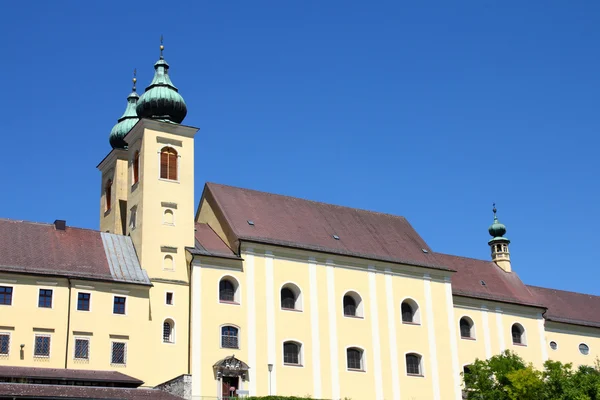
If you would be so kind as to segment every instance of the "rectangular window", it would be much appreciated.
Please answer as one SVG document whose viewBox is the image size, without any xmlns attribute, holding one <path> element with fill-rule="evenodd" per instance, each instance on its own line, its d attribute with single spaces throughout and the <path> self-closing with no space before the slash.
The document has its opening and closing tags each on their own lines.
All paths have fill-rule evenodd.
<svg viewBox="0 0 600 400">
<path fill-rule="evenodd" d="M 84 339 L 76 338 L 75 341 L 75 347 L 74 358 L 76 359 L 85 360 L 89 360 L 89 339 Z"/>
<path fill-rule="evenodd" d="M 115 296 L 114 299 L 113 313 L 116 314 L 125 314 L 125 307 L 126 299 L 125 297 Z"/>
<path fill-rule="evenodd" d="M 124 342 L 112 342 L 112 346 L 111 363 L 114 364 L 118 364 L 122 365 L 126 364 L 126 343 Z"/>
<path fill-rule="evenodd" d="M 34 357 L 50 357 L 50 342 L 51 338 L 47 335 L 36 335 L 35 338 L 34 353 Z"/>
<path fill-rule="evenodd" d="M 0 286 L 0 305 L 12 305 L 12 297 L 13 289 L 12 287 Z"/>
<path fill-rule="evenodd" d="M 5 356 L 9 355 L 10 341 L 10 334 L 8 333 L 0 333 L 0 356 Z"/>
<path fill-rule="evenodd" d="M 40 289 L 39 294 L 39 296 L 38 307 L 43 308 L 52 308 L 52 292 L 54 291 L 47 289 Z"/>
<path fill-rule="evenodd" d="M 83 293 L 79 292 L 78 295 L 77 310 L 82 311 L 90 311 L 90 302 L 91 294 L 89 293 Z"/>
<path fill-rule="evenodd" d="M 171 292 L 167 292 L 166 295 L 166 304 L 169 305 L 173 305 L 173 293 Z"/>
</svg>

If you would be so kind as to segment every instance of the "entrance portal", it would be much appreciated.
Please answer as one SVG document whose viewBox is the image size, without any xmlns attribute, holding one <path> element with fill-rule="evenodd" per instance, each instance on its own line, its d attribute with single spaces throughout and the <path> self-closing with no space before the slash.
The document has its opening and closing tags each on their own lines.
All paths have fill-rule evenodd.
<svg viewBox="0 0 600 400">
<path fill-rule="evenodd" d="M 239 378 L 237 377 L 224 376 L 222 379 L 222 400 L 228 400 L 236 396 L 236 390 L 239 389 Z"/>
<path fill-rule="evenodd" d="M 222 399 L 228 399 L 237 398 L 237 390 L 243 386 L 245 381 L 248 381 L 248 372 L 249 368 L 247 364 L 232 356 L 223 359 L 218 361 L 213 367 L 216 379 L 221 381 L 220 387 L 221 391 L 220 395 Z"/>
</svg>

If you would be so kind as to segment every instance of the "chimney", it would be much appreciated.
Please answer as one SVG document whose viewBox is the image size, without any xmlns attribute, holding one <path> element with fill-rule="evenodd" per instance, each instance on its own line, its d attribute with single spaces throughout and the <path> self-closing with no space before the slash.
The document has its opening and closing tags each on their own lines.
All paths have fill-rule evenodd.
<svg viewBox="0 0 600 400">
<path fill-rule="evenodd" d="M 64 231 L 66 230 L 66 220 L 55 220 L 54 222 L 55 230 L 59 230 Z"/>
</svg>

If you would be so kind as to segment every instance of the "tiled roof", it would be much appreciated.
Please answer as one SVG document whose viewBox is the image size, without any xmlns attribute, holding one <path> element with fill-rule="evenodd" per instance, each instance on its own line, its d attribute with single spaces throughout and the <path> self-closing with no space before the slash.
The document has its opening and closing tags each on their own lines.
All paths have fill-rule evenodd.
<svg viewBox="0 0 600 400">
<path fill-rule="evenodd" d="M 75 278 L 92 279 L 150 285 L 147 275 L 141 268 L 132 243 L 129 237 L 67 226 L 65 230 L 57 229 L 54 224 L 49 224 L 0 219 L 0 271 L 26 273 L 40 275 L 63 276 Z"/>
<path fill-rule="evenodd" d="M 447 270 L 432 253 L 429 247 L 404 217 L 339 206 L 275 194 L 211 183 L 207 183 L 202 197 L 215 202 L 216 207 L 233 233 L 236 241 L 249 241 L 342 255 L 352 256 L 375 260 L 394 262 Z"/>
<path fill-rule="evenodd" d="M 506 272 L 494 263 L 495 262 L 438 253 L 435 254 L 445 265 L 457 271 L 452 277 L 452 282 L 453 294 L 496 301 L 512 303 L 535 306 L 541 306 L 539 302 L 530 292 L 515 272 Z"/>
<path fill-rule="evenodd" d="M 25 379 L 29 378 L 36 379 L 62 380 L 95 382 L 112 383 L 137 387 L 145 382 L 117 371 L 107 371 L 87 370 L 56 368 L 44 368 L 24 367 L 0 366 L 0 378 L 16 378 Z"/>
<path fill-rule="evenodd" d="M 19 398 L 34 398 L 41 399 L 48 398 L 55 399 L 59 398 L 70 399 L 68 398 L 81 399 L 87 398 L 96 399 L 117 399 L 140 400 L 181 400 L 181 398 L 160 390 L 153 389 L 133 388 L 124 388 L 81 386 L 55 385 L 30 384 L 0 383 L 0 397 Z"/>
<path fill-rule="evenodd" d="M 544 306 L 548 308 L 544 316 L 547 320 L 558 322 L 595 327 L 600 327 L 600 297 L 586 294 L 559 290 L 532 286 L 528 286 L 529 289 Z"/>
<path fill-rule="evenodd" d="M 195 255 L 203 255 L 223 258 L 240 259 L 214 231 L 207 223 L 195 223 L 195 248 L 189 248 L 188 250 Z"/>
</svg>

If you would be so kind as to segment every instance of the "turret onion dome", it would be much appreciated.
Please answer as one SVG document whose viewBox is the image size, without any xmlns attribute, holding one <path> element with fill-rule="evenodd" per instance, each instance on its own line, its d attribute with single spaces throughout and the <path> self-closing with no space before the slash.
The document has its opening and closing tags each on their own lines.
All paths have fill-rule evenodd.
<svg viewBox="0 0 600 400">
<path fill-rule="evenodd" d="M 176 123 L 181 123 L 184 119 L 187 113 L 187 107 L 181 95 L 171 81 L 168 74 L 169 64 L 163 59 L 163 52 L 164 48 L 161 37 L 160 55 L 160 59 L 154 64 L 155 74 L 152 81 L 138 101 L 136 109 L 138 117 L 170 121 Z"/>
<path fill-rule="evenodd" d="M 113 149 L 114 148 L 119 148 L 123 149 L 127 147 L 127 144 L 124 140 L 124 138 L 139 120 L 136 111 L 136 107 L 139 97 L 136 91 L 136 71 L 134 70 L 133 84 L 132 91 L 127 98 L 127 106 L 125 112 L 118 120 L 118 122 L 112 129 L 109 136 L 109 141 Z"/>
<path fill-rule="evenodd" d="M 503 236 L 506 232 L 506 227 L 504 224 L 500 223 L 498 219 L 496 214 L 497 210 L 494 203 L 493 210 L 494 216 L 494 220 L 492 224 L 489 228 L 488 231 L 492 238 L 494 238 L 489 241 L 495 241 L 500 239 L 506 241 L 508 241 L 508 239 L 503 237 Z"/>
</svg>

